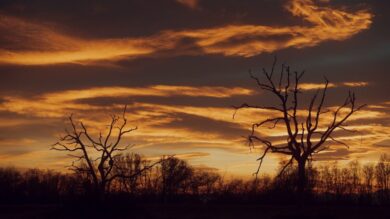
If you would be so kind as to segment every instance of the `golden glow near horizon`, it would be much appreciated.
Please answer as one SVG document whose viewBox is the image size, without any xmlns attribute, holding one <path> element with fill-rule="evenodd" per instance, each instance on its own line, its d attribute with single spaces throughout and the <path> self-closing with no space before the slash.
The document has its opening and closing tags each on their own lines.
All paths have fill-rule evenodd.
<svg viewBox="0 0 390 219">
<path fill-rule="evenodd" d="M 230 107 L 220 107 L 160 104 L 147 102 L 133 102 L 128 105 L 129 118 L 132 124 L 138 125 L 140 129 L 133 133 L 129 140 L 139 142 L 135 148 L 140 151 L 147 151 L 159 145 L 164 145 L 163 148 L 183 158 L 194 160 L 199 164 L 210 156 L 215 158 L 220 153 L 231 154 L 238 153 L 237 158 L 243 161 L 248 165 L 252 165 L 247 159 L 248 150 L 240 136 L 246 133 L 254 118 L 261 120 L 270 117 L 272 112 L 268 110 L 243 110 L 233 119 L 234 110 Z M 85 122 L 91 129 L 91 133 L 98 134 L 109 120 L 106 114 L 123 109 L 123 104 L 116 104 L 107 106 L 89 103 L 97 98 L 113 97 L 124 97 L 129 98 L 139 96 L 172 96 L 179 95 L 193 97 L 229 98 L 236 95 L 252 96 L 255 91 L 237 87 L 233 88 L 221 87 L 199 87 L 156 85 L 152 86 L 135 88 L 127 87 L 98 87 L 79 90 L 67 90 L 59 92 L 47 93 L 31 98 L 24 98 L 16 96 L 6 96 L 0 106 L 0 112 L 11 112 L 27 116 L 24 124 L 22 119 L 2 121 L 11 126 L 21 126 L 35 122 L 28 120 L 29 116 L 60 121 L 67 115 L 75 113 L 76 118 Z M 390 119 L 389 114 L 375 109 L 367 108 L 352 116 L 349 128 L 359 132 L 353 134 L 345 135 L 342 130 L 336 131 L 341 134 L 340 139 L 350 144 L 360 145 L 351 149 L 358 157 L 366 154 L 379 153 L 381 149 L 375 151 L 372 147 L 379 142 L 384 141 L 388 138 L 389 128 L 374 122 L 379 119 Z M 182 120 L 187 116 L 201 118 L 211 122 L 221 122 L 241 130 L 233 135 L 217 130 L 210 132 L 195 129 L 190 126 L 181 128 L 168 125 Z M 274 129 L 263 128 L 260 133 L 273 139 L 276 144 L 283 144 L 286 137 L 283 127 L 278 126 Z M 17 140 L 0 141 L 4 145 L 27 144 L 42 144 L 38 140 L 24 138 Z M 337 84 L 337 86 L 362 86 L 363 82 L 346 82 Z M 43 150 L 41 152 L 31 151 L 38 156 L 55 156 L 50 152 Z M 0 164 L 10 162 L 16 157 L 3 155 Z M 17 156 L 25 159 L 32 159 L 31 154 L 27 153 Z M 307 115 L 307 110 L 299 110 L 297 115 Z M 68 158 L 64 157 L 62 162 L 56 161 L 59 169 L 60 164 L 65 163 Z M 317 89 L 318 87 L 311 84 L 305 89 Z M 184 152 L 176 144 L 186 145 Z M 332 115 L 324 115 L 324 125 L 326 125 L 326 119 Z M 372 119 L 371 123 L 359 122 Z M 249 157 L 255 157 L 257 153 L 252 153 Z M 268 163 L 267 164 L 275 167 L 276 163 Z M 147 156 L 159 156 L 152 153 Z M 380 105 L 389 108 L 386 104 Z M 339 147 L 334 147 L 337 152 Z M 203 124 L 204 128 L 209 125 Z M 363 147 L 367 151 L 362 151 Z M 323 152 L 325 157 L 327 152 Z"/>
<path fill-rule="evenodd" d="M 291 47 L 296 48 L 312 47 L 328 40 L 335 40 L 339 41 L 347 39 L 360 32 L 369 28 L 372 22 L 373 15 L 369 11 L 362 10 L 351 12 L 325 7 L 316 6 L 312 0 L 290 0 L 285 7 L 291 14 L 309 22 L 309 26 L 288 26 L 242 25 L 230 25 L 203 29 L 171 30 L 163 31 L 154 35 L 140 38 L 85 39 L 65 34 L 55 28 L 5 15 L 0 15 L 0 29 L 10 32 L 16 41 L 29 44 L 27 48 L 15 50 L 5 49 L 0 50 L 0 63 L 19 65 L 43 65 L 65 63 L 93 64 L 96 60 L 116 60 L 148 56 L 160 56 L 159 52 L 170 50 L 169 56 L 188 54 L 218 54 L 228 56 L 239 56 L 248 57 L 267 52 L 271 52 Z M 192 51 L 180 51 L 178 44 L 186 39 L 190 39 L 193 43 L 195 48 L 200 48 Z M 196 5 L 196 1 L 180 1 L 191 7 Z"/>
</svg>

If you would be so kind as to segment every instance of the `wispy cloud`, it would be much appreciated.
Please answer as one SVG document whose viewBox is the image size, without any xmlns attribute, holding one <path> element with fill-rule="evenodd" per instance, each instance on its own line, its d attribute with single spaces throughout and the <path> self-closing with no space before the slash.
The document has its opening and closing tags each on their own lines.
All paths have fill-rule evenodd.
<svg viewBox="0 0 390 219">
<path fill-rule="evenodd" d="M 163 97 L 178 96 L 201 97 L 226 98 L 234 96 L 255 94 L 255 92 L 249 89 L 238 87 L 200 87 L 180 86 L 154 85 L 156 86 L 142 87 L 100 87 L 75 90 L 69 90 L 58 92 L 45 93 L 34 98 L 28 98 L 13 96 L 4 96 L 3 101 L 0 105 L 0 110 L 19 113 L 23 114 L 47 117 L 61 117 L 74 110 L 100 110 L 108 107 L 98 106 L 78 102 L 81 100 L 106 97 L 133 97 L 142 96 Z"/>
<path fill-rule="evenodd" d="M 191 9 L 197 9 L 199 6 L 199 0 L 177 0 L 175 1 Z"/>
<path fill-rule="evenodd" d="M 246 95 L 250 95 L 255 93 L 254 91 L 249 89 L 238 87 L 210 87 L 200 86 L 196 87 L 188 86 L 160 85 L 153 85 L 155 86 L 141 87 L 99 87 L 77 90 L 68 90 L 60 92 L 50 93 L 46 94 L 41 98 L 49 100 L 51 99 L 57 101 L 66 101 L 78 99 L 89 99 L 99 97 L 120 97 L 143 96 L 159 96 L 163 97 L 178 96 L 209 97 L 220 98 L 225 98 L 233 96 Z"/>
<path fill-rule="evenodd" d="M 291 47 L 296 48 L 312 47 L 329 40 L 345 40 L 370 27 L 373 15 L 365 9 L 353 12 L 327 7 L 321 7 L 314 4 L 312 0 L 290 0 L 285 7 L 291 14 L 307 21 L 311 25 L 303 26 L 277 26 L 255 25 L 230 25 L 203 29 L 169 30 L 140 38 L 102 39 L 87 39 L 76 37 L 63 33 L 55 28 L 9 16 L 1 15 L 0 24 L 0 30 L 5 33 L 3 37 L 10 45 L 0 50 L 0 63 L 20 65 L 43 65 L 63 63 L 92 63 L 99 60 L 115 60 L 162 54 L 173 56 L 180 54 L 217 54 L 227 56 L 237 56 L 248 57 L 267 52 L 271 52 Z M 183 40 L 188 42 L 185 49 L 181 48 Z M 189 5 L 196 4 L 185 1 Z"/>
<path fill-rule="evenodd" d="M 340 83 L 330 83 L 328 84 L 328 88 L 345 87 L 364 87 L 369 86 L 369 83 L 367 82 L 342 82 Z M 304 90 L 313 90 L 322 89 L 326 86 L 325 85 L 324 83 L 302 83 L 299 85 L 299 89 Z"/>
<path fill-rule="evenodd" d="M 369 83 L 367 82 L 345 82 L 341 84 L 348 87 L 365 87 L 369 85 Z"/>
<path fill-rule="evenodd" d="M 299 85 L 299 89 L 304 90 L 311 90 L 324 89 L 325 85 L 324 83 L 303 83 Z M 334 83 L 329 83 L 328 86 L 328 88 L 331 88 L 336 87 L 336 84 Z"/>
</svg>

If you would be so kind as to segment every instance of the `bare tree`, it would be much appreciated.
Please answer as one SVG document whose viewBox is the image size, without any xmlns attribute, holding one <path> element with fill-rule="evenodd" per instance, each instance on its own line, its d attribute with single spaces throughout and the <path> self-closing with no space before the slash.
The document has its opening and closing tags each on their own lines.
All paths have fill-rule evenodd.
<svg viewBox="0 0 390 219">
<path fill-rule="evenodd" d="M 365 185 L 366 192 L 370 193 L 371 191 L 372 193 L 373 182 L 375 174 L 375 168 L 373 164 L 365 164 L 362 169 L 363 175 L 364 178 L 363 178 Z"/>
<path fill-rule="evenodd" d="M 245 108 L 268 110 L 274 112 L 278 115 L 252 124 L 251 131 L 247 138 L 250 147 L 254 147 L 256 142 L 264 146 L 265 148 L 262 154 L 258 159 L 259 163 L 258 169 L 255 174 L 257 175 L 264 159 L 269 152 L 289 156 L 289 160 L 281 171 L 281 172 L 295 161 L 298 165 L 298 177 L 297 188 L 299 193 L 304 192 L 307 182 L 306 172 L 305 168 L 308 161 L 315 154 L 328 148 L 329 144 L 324 144 L 330 141 L 348 147 L 348 145 L 333 136 L 334 131 L 338 130 L 351 131 L 345 127 L 345 123 L 352 114 L 361 109 L 365 105 L 357 106 L 354 93 L 350 92 L 343 103 L 333 110 L 324 107 L 329 82 L 326 78 L 322 92 L 319 88 L 312 98 L 307 109 L 307 116 L 301 116 L 298 114 L 299 106 L 300 82 L 304 72 L 299 73 L 290 71 L 290 67 L 283 65 L 280 74 L 275 73 L 276 57 L 270 71 L 263 69 L 262 73 L 265 77 L 265 82 L 263 82 L 256 76 L 250 73 L 250 77 L 254 80 L 259 88 L 264 91 L 270 93 L 277 98 L 279 104 L 272 106 L 264 106 L 245 103 L 239 106 L 233 106 L 236 110 L 233 116 L 233 119 L 238 110 Z M 277 145 L 258 133 L 257 129 L 269 124 L 273 125 L 268 128 L 274 128 L 280 123 L 285 127 L 286 137 L 286 142 L 282 145 Z M 322 120 L 325 114 L 332 116 L 328 124 L 323 125 Z"/>
<path fill-rule="evenodd" d="M 128 153 L 128 154 L 118 157 L 115 160 L 116 164 L 114 170 L 113 169 L 114 174 L 121 175 L 133 175 L 135 176 L 130 178 L 128 177 L 120 177 L 118 180 L 117 186 L 122 187 L 124 191 L 133 194 L 137 193 L 141 188 L 146 189 L 144 188 L 152 189 L 146 184 L 150 184 L 151 179 L 152 169 L 148 168 L 146 172 L 142 170 L 150 166 L 150 161 L 138 154 L 134 153 Z"/>
<path fill-rule="evenodd" d="M 390 157 L 386 154 L 382 154 L 380 157 L 379 161 L 375 167 L 375 172 L 378 189 L 384 191 L 388 192 L 390 185 Z"/>
<path fill-rule="evenodd" d="M 162 193 L 164 200 L 167 198 L 169 199 L 170 197 L 179 193 L 179 192 L 184 193 L 190 188 L 190 182 L 192 178 L 193 174 L 193 170 L 186 161 L 177 158 L 171 157 L 164 158 L 164 156 L 161 160 L 161 170 L 160 168 L 161 179 Z"/>
<path fill-rule="evenodd" d="M 214 192 L 215 192 L 215 188 L 217 183 L 221 176 L 218 173 L 206 170 L 200 169 L 194 169 L 194 172 L 191 181 L 191 185 L 192 193 L 194 194 L 198 194 L 209 195 Z"/>
<path fill-rule="evenodd" d="M 70 152 L 69 156 L 74 157 L 75 159 L 69 168 L 74 171 L 79 173 L 83 173 L 92 178 L 93 188 L 97 195 L 99 195 L 99 200 L 103 200 L 107 190 L 108 191 L 113 180 L 120 177 L 125 178 L 134 178 L 158 163 L 155 163 L 149 166 L 145 166 L 135 172 L 128 173 L 124 171 L 121 172 L 113 171 L 114 168 L 121 169 L 117 164 L 118 159 L 116 157 L 120 156 L 122 152 L 133 146 L 132 144 L 122 145 L 121 146 L 123 137 L 127 134 L 138 129 L 136 128 L 127 128 L 126 109 L 126 105 L 121 116 L 112 115 L 110 124 L 108 126 L 108 131 L 104 135 L 101 131 L 98 137 L 94 138 L 88 131 L 88 128 L 81 122 L 75 122 L 72 115 L 68 117 L 70 123 L 71 129 L 65 129 L 65 135 L 59 138 L 59 141 L 53 145 L 51 149 L 59 151 Z"/>
<path fill-rule="evenodd" d="M 361 167 L 359 162 L 357 161 L 359 160 L 354 160 L 349 163 L 349 172 L 351 176 L 350 182 L 351 186 L 349 188 L 351 193 L 356 192 L 358 192 L 360 185 L 361 181 L 360 177 L 361 173 Z"/>
</svg>

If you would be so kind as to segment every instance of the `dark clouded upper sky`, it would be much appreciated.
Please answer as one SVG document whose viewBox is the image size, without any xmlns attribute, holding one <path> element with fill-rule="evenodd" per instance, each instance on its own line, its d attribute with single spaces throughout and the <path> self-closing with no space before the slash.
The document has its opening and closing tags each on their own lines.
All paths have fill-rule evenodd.
<svg viewBox="0 0 390 219">
<path fill-rule="evenodd" d="M 242 137 L 248 134 L 250 124 L 268 117 L 270 112 L 241 111 L 233 121 L 233 106 L 246 102 L 271 104 L 275 100 L 258 89 L 248 75 L 249 68 L 258 74 L 262 67 L 269 68 L 276 54 L 280 63 L 287 63 L 292 69 L 306 72 L 302 89 L 309 97 L 322 84 L 324 75 L 332 82 L 327 101 L 329 107 L 340 104 L 349 90 L 355 91 L 359 102 L 369 105 L 350 119 L 349 126 L 359 131 L 354 134 L 338 133 L 339 137 L 352 145 L 349 150 L 337 145 L 317 156 L 322 160 L 336 159 L 342 161 L 358 158 L 365 162 L 376 160 L 379 154 L 390 151 L 390 99 L 389 95 L 390 67 L 390 2 L 383 0 L 204 0 L 59 1 L 43 0 L 37 1 L 1 0 L 0 8 L 0 164 L 20 167 L 63 168 L 69 161 L 66 155 L 49 149 L 66 125 L 66 116 L 72 113 L 97 133 L 109 120 L 108 113 L 119 112 L 127 103 L 129 120 L 139 129 L 124 140 L 136 143 L 134 150 L 149 157 L 172 154 L 188 159 L 194 165 L 214 167 L 232 174 L 248 175 L 255 170 L 258 151 L 250 152 Z M 265 130 L 260 133 L 277 142 L 285 139 L 283 129 Z M 273 171 L 280 158 L 272 155 L 265 163 L 266 171 Z M 302 113 L 306 103 L 302 102 Z"/>
</svg>

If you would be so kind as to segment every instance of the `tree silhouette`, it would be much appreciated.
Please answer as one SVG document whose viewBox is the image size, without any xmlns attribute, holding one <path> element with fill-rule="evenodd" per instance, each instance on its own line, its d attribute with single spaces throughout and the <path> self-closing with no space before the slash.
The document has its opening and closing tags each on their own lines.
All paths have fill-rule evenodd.
<svg viewBox="0 0 390 219">
<path fill-rule="evenodd" d="M 378 188 L 383 191 L 388 191 L 390 187 L 390 157 L 387 156 L 387 154 L 382 154 L 384 155 L 381 155 L 380 159 L 375 168 L 375 172 Z"/>
<path fill-rule="evenodd" d="M 174 195 L 180 192 L 185 193 L 190 187 L 190 183 L 192 179 L 193 173 L 193 168 L 190 167 L 186 161 L 177 158 L 171 157 L 164 158 L 164 156 L 161 160 L 161 170 L 160 168 L 161 179 L 163 200 L 170 199 Z"/>
<path fill-rule="evenodd" d="M 218 173 L 211 170 L 193 167 L 184 161 L 170 157 L 162 157 L 163 161 L 156 166 L 146 170 L 132 178 L 117 178 L 106 192 L 110 195 L 108 201 L 98 207 L 123 206 L 136 203 L 146 204 L 163 202 L 177 203 L 177 201 L 191 203 L 223 203 L 230 202 L 274 204 L 291 204 L 291 199 L 295 188 L 297 166 L 288 166 L 279 177 L 260 176 L 257 181 L 232 178 L 226 179 Z M 308 167 L 308 189 L 312 188 L 316 195 L 308 196 L 308 200 L 318 204 L 325 203 L 333 204 L 338 203 L 383 206 L 388 206 L 390 202 L 389 189 L 386 185 L 389 181 L 389 174 L 388 155 L 382 155 L 376 164 L 371 163 L 358 168 L 358 162 L 352 161 L 347 165 L 339 166 L 337 162 L 328 163 L 318 167 Z M 92 178 L 86 172 L 64 173 L 47 170 L 32 169 L 22 170 L 10 167 L 4 168 L 0 167 L 0 204 L 59 204 L 67 206 L 73 206 L 92 207 L 96 210 L 95 194 L 93 193 Z M 150 165 L 151 161 L 145 159 L 140 155 L 129 153 L 130 154 L 115 157 L 124 163 L 115 163 L 122 168 L 119 173 L 128 176 L 138 173 Z M 280 170 L 285 166 L 285 162 L 280 162 Z"/>
<path fill-rule="evenodd" d="M 344 125 L 348 118 L 365 105 L 357 106 L 354 93 L 349 92 L 344 102 L 333 110 L 324 107 L 329 82 L 326 77 L 322 93 L 319 88 L 312 98 L 307 109 L 307 116 L 298 115 L 299 105 L 300 83 L 304 72 L 299 73 L 296 71 L 292 73 L 289 66 L 282 65 L 282 68 L 278 78 L 275 73 L 276 57 L 272 66 L 271 71 L 267 71 L 263 67 L 262 72 L 265 77 L 265 82 L 263 82 L 256 76 L 250 73 L 250 77 L 254 80 L 259 88 L 263 91 L 271 93 L 278 100 L 279 104 L 271 106 L 252 105 L 247 103 L 234 107 L 236 111 L 233 116 L 233 119 L 238 110 L 245 108 L 268 110 L 274 112 L 278 115 L 252 124 L 251 131 L 247 138 L 250 147 L 254 147 L 256 142 L 266 147 L 261 156 L 258 158 L 259 164 L 256 174 L 257 175 L 264 159 L 269 152 L 285 155 L 289 156 L 289 160 L 280 172 L 282 172 L 295 161 L 298 165 L 297 190 L 299 194 L 303 193 L 307 184 L 307 180 L 306 165 L 313 155 L 321 151 L 328 149 L 327 141 L 332 141 L 340 145 L 348 146 L 347 144 L 339 140 L 333 136 L 335 130 L 353 131 L 347 129 Z M 284 126 L 287 138 L 284 145 L 277 145 L 255 131 L 259 128 L 271 123 L 274 129 L 279 123 Z M 325 114 L 331 115 L 328 124 L 324 125 L 323 119 Z"/>
<path fill-rule="evenodd" d="M 365 185 L 365 191 L 369 193 L 372 191 L 374 178 L 375 174 L 375 168 L 373 164 L 368 164 L 364 165 L 362 170 L 364 183 Z"/>
<path fill-rule="evenodd" d="M 127 192 L 134 194 L 140 190 L 142 186 L 147 187 L 151 182 L 152 169 L 150 167 L 150 161 L 146 159 L 140 155 L 135 153 L 130 153 L 125 155 L 119 156 L 114 159 L 116 164 L 113 171 L 115 175 L 122 176 L 118 178 L 118 186 L 122 188 Z M 124 176 L 134 176 L 132 177 L 122 177 Z"/>
<path fill-rule="evenodd" d="M 59 141 L 52 146 L 51 150 L 70 152 L 69 156 L 73 157 L 77 160 L 74 160 L 69 168 L 75 172 L 87 174 L 92 179 L 93 189 L 100 201 L 104 200 L 105 195 L 107 190 L 109 190 L 112 181 L 120 177 L 123 178 L 133 178 L 155 165 L 157 164 L 155 163 L 149 166 L 145 166 L 135 172 L 118 171 L 122 168 L 117 165 L 117 161 L 116 157 L 120 156 L 122 152 L 130 148 L 133 145 L 129 144 L 123 146 L 121 145 L 123 137 L 127 134 L 138 129 L 136 128 L 127 128 L 126 105 L 121 116 L 113 115 L 111 117 L 111 122 L 108 127 L 108 131 L 104 136 L 102 132 L 99 133 L 99 137 L 96 139 L 88 133 L 88 128 L 81 122 L 75 122 L 72 115 L 68 117 L 71 126 L 71 130 L 65 129 L 65 135 L 59 138 Z M 117 171 L 113 171 L 115 168 Z"/>
</svg>

